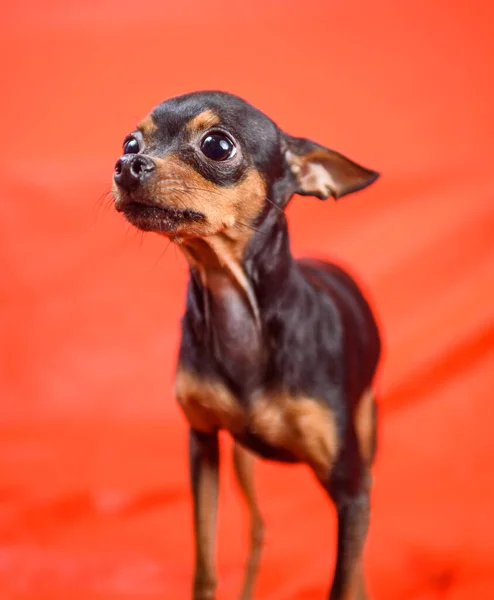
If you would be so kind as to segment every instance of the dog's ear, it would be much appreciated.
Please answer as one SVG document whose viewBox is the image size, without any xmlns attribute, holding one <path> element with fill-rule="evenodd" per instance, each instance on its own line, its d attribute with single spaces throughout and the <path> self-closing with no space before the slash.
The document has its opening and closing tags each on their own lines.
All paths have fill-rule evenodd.
<svg viewBox="0 0 494 600">
<path fill-rule="evenodd" d="M 379 173 L 368 169 L 361 166 L 335 151 L 326 148 L 304 138 L 296 138 L 285 134 L 284 155 L 295 184 L 293 192 L 302 195 L 311 195 L 323 200 L 331 196 L 336 199 L 351 193 L 356 192 L 370 185 L 379 177 Z"/>
</svg>

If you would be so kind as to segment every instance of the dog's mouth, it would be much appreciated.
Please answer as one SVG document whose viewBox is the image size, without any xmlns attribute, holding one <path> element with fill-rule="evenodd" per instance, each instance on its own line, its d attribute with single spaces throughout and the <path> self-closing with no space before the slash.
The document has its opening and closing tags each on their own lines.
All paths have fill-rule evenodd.
<svg viewBox="0 0 494 600">
<path fill-rule="evenodd" d="M 138 228 L 144 231 L 151 231 L 164 234 L 176 232 L 195 223 L 201 223 L 205 221 L 205 217 L 203 214 L 191 209 L 149 204 L 129 198 L 122 206 L 121 210 L 129 222 Z"/>
</svg>

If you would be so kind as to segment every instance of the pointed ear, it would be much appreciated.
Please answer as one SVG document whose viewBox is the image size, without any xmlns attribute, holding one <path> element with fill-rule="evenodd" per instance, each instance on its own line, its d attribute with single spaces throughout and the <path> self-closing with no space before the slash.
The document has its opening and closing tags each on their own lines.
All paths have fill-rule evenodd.
<svg viewBox="0 0 494 600">
<path fill-rule="evenodd" d="M 379 177 L 379 173 L 365 168 L 361 166 L 335 151 L 326 148 L 306 139 L 285 135 L 286 144 L 285 151 L 285 158 L 295 181 L 294 193 L 302 195 L 311 195 L 323 200 L 331 196 L 336 199 L 351 193 L 356 192 L 370 185 Z"/>
</svg>

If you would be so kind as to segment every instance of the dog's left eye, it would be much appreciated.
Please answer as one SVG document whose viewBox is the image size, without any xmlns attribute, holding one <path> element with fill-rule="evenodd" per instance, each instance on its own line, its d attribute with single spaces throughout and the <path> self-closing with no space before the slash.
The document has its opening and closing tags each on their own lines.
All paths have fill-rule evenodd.
<svg viewBox="0 0 494 600">
<path fill-rule="evenodd" d="M 233 157 L 236 152 L 236 147 L 228 136 L 220 132 L 215 132 L 207 135 L 203 140 L 201 144 L 201 151 L 209 159 L 217 161 L 223 161 Z"/>
<path fill-rule="evenodd" d="M 124 154 L 131 154 L 138 153 L 139 151 L 139 143 L 137 139 L 135 138 L 130 138 L 124 143 L 123 150 Z"/>
</svg>

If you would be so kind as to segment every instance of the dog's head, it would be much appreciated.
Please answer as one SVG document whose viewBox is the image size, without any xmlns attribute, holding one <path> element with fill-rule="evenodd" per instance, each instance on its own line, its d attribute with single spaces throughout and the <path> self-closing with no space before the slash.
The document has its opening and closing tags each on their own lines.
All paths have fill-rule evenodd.
<svg viewBox="0 0 494 600">
<path fill-rule="evenodd" d="M 323 199 L 338 198 L 366 187 L 377 179 L 378 174 L 359 165 L 340 154 L 306 139 L 293 137 L 282 132 L 271 119 L 238 97 L 223 92 L 198 92 L 170 99 L 157 106 L 124 140 L 123 155 L 116 163 L 113 187 L 115 206 L 139 229 L 161 233 L 173 239 L 203 238 L 221 233 L 252 228 L 264 209 L 275 204 L 277 209 L 283 209 L 293 194 L 310 195 Z"/>
</svg>

